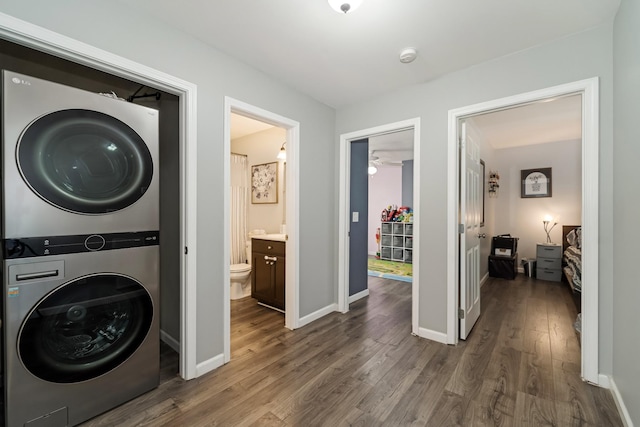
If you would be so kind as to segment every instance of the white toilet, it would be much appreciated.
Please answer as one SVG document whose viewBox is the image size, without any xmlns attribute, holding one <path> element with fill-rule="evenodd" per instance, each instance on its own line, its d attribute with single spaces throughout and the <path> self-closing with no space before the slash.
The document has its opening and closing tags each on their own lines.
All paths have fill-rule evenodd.
<svg viewBox="0 0 640 427">
<path fill-rule="evenodd" d="M 251 240 L 248 240 L 245 245 L 247 261 L 246 263 L 234 264 L 230 265 L 230 299 L 234 300 L 243 298 L 251 294 L 251 284 L 250 277 L 252 268 L 250 263 L 251 257 Z"/>
</svg>

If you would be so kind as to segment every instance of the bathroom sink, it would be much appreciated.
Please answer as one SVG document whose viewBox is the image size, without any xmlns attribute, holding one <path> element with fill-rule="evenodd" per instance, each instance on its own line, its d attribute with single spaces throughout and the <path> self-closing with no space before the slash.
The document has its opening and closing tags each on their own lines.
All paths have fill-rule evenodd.
<svg viewBox="0 0 640 427">
<path fill-rule="evenodd" d="M 252 238 L 257 239 L 276 241 L 283 241 L 283 242 L 287 240 L 287 234 L 282 234 L 275 233 L 271 234 L 253 235 Z"/>
</svg>

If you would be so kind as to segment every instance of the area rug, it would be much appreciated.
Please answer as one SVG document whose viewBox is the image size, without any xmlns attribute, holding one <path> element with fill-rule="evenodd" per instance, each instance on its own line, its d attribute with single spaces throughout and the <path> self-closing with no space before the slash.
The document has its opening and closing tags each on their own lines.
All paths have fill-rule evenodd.
<svg viewBox="0 0 640 427">
<path fill-rule="evenodd" d="M 374 277 L 378 277 L 408 282 L 412 282 L 412 264 L 369 258 L 368 261 L 368 275 Z"/>
</svg>

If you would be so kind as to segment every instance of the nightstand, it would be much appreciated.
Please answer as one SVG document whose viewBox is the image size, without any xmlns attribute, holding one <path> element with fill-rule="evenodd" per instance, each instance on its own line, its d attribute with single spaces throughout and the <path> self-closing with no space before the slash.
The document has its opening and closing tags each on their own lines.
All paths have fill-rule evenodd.
<svg viewBox="0 0 640 427">
<path fill-rule="evenodd" d="M 536 275 L 537 279 L 560 282 L 562 275 L 561 263 L 562 253 L 562 245 L 538 243 L 536 252 L 537 264 Z"/>
</svg>

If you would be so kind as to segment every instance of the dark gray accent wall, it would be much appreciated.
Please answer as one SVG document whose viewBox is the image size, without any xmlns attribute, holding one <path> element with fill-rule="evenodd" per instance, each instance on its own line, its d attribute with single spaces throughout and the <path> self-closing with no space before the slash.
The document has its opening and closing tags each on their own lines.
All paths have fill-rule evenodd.
<svg viewBox="0 0 640 427">
<path fill-rule="evenodd" d="M 368 138 L 351 142 L 350 179 L 350 216 L 349 221 L 350 225 L 349 256 L 349 296 L 354 295 L 367 289 L 367 264 L 368 252 L 367 248 L 368 242 L 367 236 L 368 230 L 368 192 L 369 176 L 367 172 L 368 164 Z M 354 211 L 358 213 L 359 218 L 357 222 L 353 222 Z"/>
<path fill-rule="evenodd" d="M 413 202 L 413 180 L 414 164 L 414 160 L 407 160 L 403 161 L 402 170 L 402 206 L 408 206 L 414 209 Z"/>
</svg>

